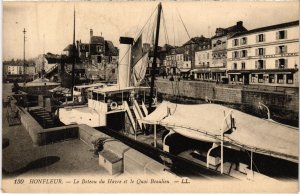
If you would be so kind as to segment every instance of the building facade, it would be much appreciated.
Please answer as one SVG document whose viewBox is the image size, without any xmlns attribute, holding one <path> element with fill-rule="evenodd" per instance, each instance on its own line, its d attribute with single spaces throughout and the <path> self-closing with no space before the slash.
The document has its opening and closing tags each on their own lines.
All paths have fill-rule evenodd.
<svg viewBox="0 0 300 194">
<path fill-rule="evenodd" d="M 298 79 L 299 51 L 299 21 L 289 22 L 255 29 L 245 32 L 239 33 L 231 37 L 228 41 L 228 47 L 227 51 L 228 61 L 227 70 L 228 68 L 229 83 L 236 84 L 242 84 L 282 86 L 289 86 L 293 87 L 298 86 Z"/>
<path fill-rule="evenodd" d="M 198 51 L 195 52 L 195 68 L 192 72 L 194 79 L 199 80 L 212 80 L 212 76 L 210 67 L 212 66 L 212 52 L 211 45 L 206 45 L 208 46 L 203 46 L 198 48 Z"/>
<path fill-rule="evenodd" d="M 183 44 L 184 51 L 185 57 L 185 61 L 191 61 L 191 68 L 194 69 L 195 67 L 195 53 L 198 49 L 198 48 L 203 46 L 210 45 L 210 39 L 205 37 L 202 35 L 199 37 L 194 37 L 192 38 L 187 42 Z"/>
<path fill-rule="evenodd" d="M 3 64 L 3 74 L 4 76 L 11 75 L 23 75 L 24 73 L 24 61 L 22 60 L 13 60 L 9 61 L 4 61 Z M 34 75 L 37 73 L 36 66 L 35 62 L 32 60 L 26 60 L 25 63 L 25 74 L 30 75 Z"/>
<path fill-rule="evenodd" d="M 243 25 L 243 23 L 244 22 L 240 21 L 236 23 L 236 25 L 226 28 L 217 28 L 215 34 L 211 39 L 212 43 L 212 63 L 211 68 L 215 68 L 214 69 L 211 76 L 216 78 L 215 81 L 220 81 L 226 76 L 227 58 L 227 40 L 231 38 L 234 35 L 238 33 L 247 31 L 247 30 Z"/>
</svg>

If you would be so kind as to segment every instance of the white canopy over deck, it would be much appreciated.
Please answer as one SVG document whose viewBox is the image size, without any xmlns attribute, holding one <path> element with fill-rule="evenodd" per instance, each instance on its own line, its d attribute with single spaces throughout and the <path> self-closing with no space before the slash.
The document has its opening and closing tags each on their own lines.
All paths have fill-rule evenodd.
<svg viewBox="0 0 300 194">
<path fill-rule="evenodd" d="M 224 134 L 224 143 L 229 143 L 247 150 L 289 160 L 294 162 L 298 162 L 298 130 L 295 128 L 277 123 L 269 120 L 261 119 L 234 109 L 229 108 L 221 105 L 213 104 L 187 105 L 176 104 L 169 102 L 164 102 L 159 105 L 155 111 L 142 119 L 143 122 L 149 124 L 159 124 L 167 127 L 179 134 L 196 140 L 214 142 L 221 142 L 221 133 L 231 128 L 231 118 L 225 116 L 231 113 L 234 120 L 234 128 L 232 134 Z"/>
</svg>

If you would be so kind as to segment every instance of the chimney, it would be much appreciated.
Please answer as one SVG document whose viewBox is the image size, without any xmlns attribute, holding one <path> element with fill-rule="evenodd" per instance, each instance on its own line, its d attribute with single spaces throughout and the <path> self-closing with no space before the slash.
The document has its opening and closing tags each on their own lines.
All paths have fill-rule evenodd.
<svg viewBox="0 0 300 194">
<path fill-rule="evenodd" d="M 93 35 L 93 29 L 90 29 L 90 39 Z"/>
<path fill-rule="evenodd" d="M 238 21 L 236 24 L 238 28 L 242 28 L 243 26 L 243 22 L 242 21 Z"/>
</svg>

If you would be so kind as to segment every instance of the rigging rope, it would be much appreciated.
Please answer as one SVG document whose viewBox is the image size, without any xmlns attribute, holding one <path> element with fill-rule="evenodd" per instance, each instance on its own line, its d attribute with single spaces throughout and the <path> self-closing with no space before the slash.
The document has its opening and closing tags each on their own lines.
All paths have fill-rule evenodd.
<svg viewBox="0 0 300 194">
<path fill-rule="evenodd" d="M 165 35 L 166 44 L 169 44 L 169 40 L 167 31 L 165 18 L 164 15 L 163 8 L 162 11 L 163 24 Z"/>
<path fill-rule="evenodd" d="M 189 38 L 190 40 L 191 38 L 187 29 L 181 17 L 180 13 L 176 7 L 176 9 L 177 11 L 180 19 L 182 23 Z"/>
</svg>

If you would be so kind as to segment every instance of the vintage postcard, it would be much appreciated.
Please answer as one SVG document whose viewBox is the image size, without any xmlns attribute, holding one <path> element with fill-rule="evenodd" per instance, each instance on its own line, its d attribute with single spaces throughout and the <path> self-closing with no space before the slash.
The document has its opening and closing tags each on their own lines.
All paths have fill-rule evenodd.
<svg viewBox="0 0 300 194">
<path fill-rule="evenodd" d="M 72 2 L 4 1 L 3 5 L 2 74 L 2 192 L 49 193 L 73 192 L 89 193 L 93 192 L 136 193 L 199 193 L 242 192 L 293 193 L 298 192 L 299 136 L 298 126 L 299 120 L 299 1 L 111 1 L 107 2 L 81 1 Z"/>
</svg>

